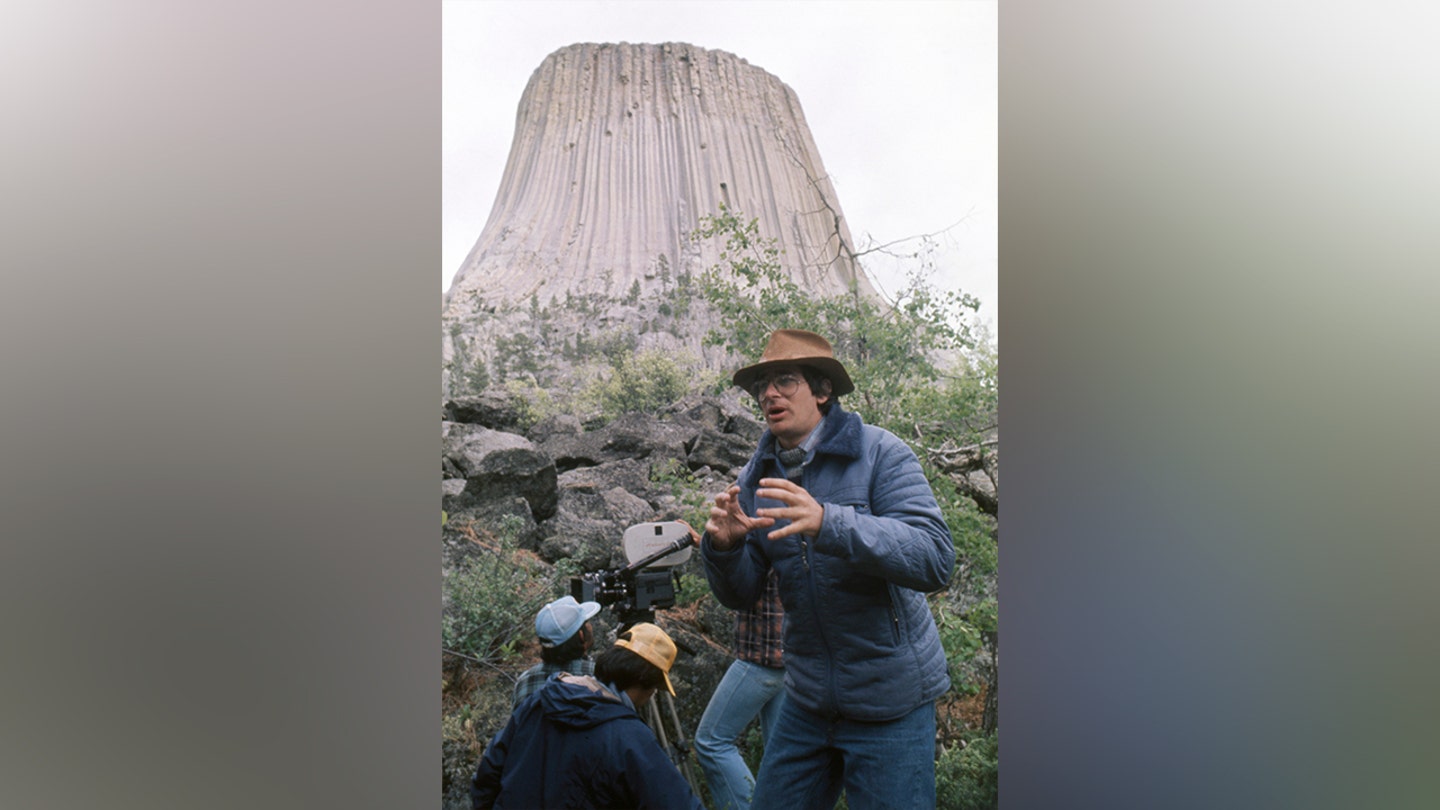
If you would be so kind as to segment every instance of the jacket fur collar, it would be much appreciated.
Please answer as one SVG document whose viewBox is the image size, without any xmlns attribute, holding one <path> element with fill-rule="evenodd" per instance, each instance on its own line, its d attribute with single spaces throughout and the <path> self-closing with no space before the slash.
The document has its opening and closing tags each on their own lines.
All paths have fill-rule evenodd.
<svg viewBox="0 0 1440 810">
<path fill-rule="evenodd" d="M 860 458 L 862 445 L 863 421 L 858 414 L 844 411 L 837 399 L 833 404 L 828 414 L 823 417 L 817 429 L 822 431 L 820 440 L 815 449 L 815 455 L 830 455 L 852 460 Z M 751 487 L 755 487 L 764 475 L 765 460 L 773 456 L 777 449 L 775 435 L 767 428 L 761 438 L 756 452 L 750 462 L 746 482 Z"/>
</svg>

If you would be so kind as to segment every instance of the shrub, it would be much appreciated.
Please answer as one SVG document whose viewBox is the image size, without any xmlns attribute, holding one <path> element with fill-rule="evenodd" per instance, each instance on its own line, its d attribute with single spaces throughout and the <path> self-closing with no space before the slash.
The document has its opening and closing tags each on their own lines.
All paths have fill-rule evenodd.
<svg viewBox="0 0 1440 810">
<path fill-rule="evenodd" d="M 566 559 L 551 566 L 516 545 L 521 521 L 508 517 L 490 532 L 476 522 L 456 528 L 478 546 L 477 552 L 446 572 L 444 583 L 443 648 L 462 657 L 447 656 L 446 677 L 442 684 L 442 810 L 469 808 L 468 784 L 487 741 L 501 729 L 511 710 L 511 696 L 516 672 L 528 665 L 514 653 L 518 645 L 534 639 L 533 621 L 541 605 L 568 591 L 568 578 L 581 572 L 578 562 Z M 470 666 L 470 658 L 485 665 Z"/>
<path fill-rule="evenodd" d="M 532 380 L 524 380 L 510 379 L 505 384 L 505 390 L 514 397 L 519 423 L 518 427 L 522 432 L 528 430 L 544 418 L 563 412 L 562 408 L 548 390 L 539 386 Z"/>
<path fill-rule="evenodd" d="M 465 707 L 461 712 L 442 717 L 442 793 L 445 807 L 469 807 L 469 781 L 477 767 L 480 754 L 484 747 L 484 741 L 477 740 L 469 709 Z"/>
<path fill-rule="evenodd" d="M 976 735 L 964 744 L 951 746 L 943 750 L 937 763 L 936 795 L 937 807 L 953 808 L 957 810 L 994 810 L 998 805 L 998 735 Z"/>
<path fill-rule="evenodd" d="M 683 606 L 693 604 L 711 592 L 708 581 L 705 576 L 688 573 L 684 573 L 679 576 L 679 584 L 676 596 L 676 604 Z"/>
<path fill-rule="evenodd" d="M 653 413 L 681 398 L 688 389 L 688 374 L 666 352 L 648 351 L 637 355 L 623 354 L 612 359 L 609 375 L 592 384 L 582 393 L 581 398 L 599 411 L 606 422 L 628 412 Z"/>
<path fill-rule="evenodd" d="M 445 577 L 443 590 L 442 643 L 444 649 L 488 663 L 498 662 L 513 655 L 516 646 L 533 634 L 534 614 L 547 598 L 546 580 L 536 578 L 523 561 L 517 559 L 513 538 L 513 526 L 500 533 L 492 553 L 482 553 L 465 558 Z"/>
<path fill-rule="evenodd" d="M 473 702 L 449 705 L 442 714 L 442 810 L 470 810 L 469 784 L 484 750 L 489 741 L 503 726 L 511 711 L 511 680 L 500 677 L 484 682 L 467 680 L 451 686 L 468 695 Z"/>
</svg>

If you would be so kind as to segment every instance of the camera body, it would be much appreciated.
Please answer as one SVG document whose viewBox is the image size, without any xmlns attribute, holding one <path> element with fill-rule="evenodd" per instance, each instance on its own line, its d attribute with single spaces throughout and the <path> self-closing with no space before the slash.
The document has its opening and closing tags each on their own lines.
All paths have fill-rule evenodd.
<svg viewBox="0 0 1440 810">
<path fill-rule="evenodd" d="M 593 601 L 605 606 L 613 606 L 618 613 L 653 610 L 671 607 L 675 604 L 676 593 L 673 569 L 655 570 L 642 570 L 627 574 L 621 569 L 610 571 L 591 572 L 571 580 L 571 592 L 577 601 Z"/>
<path fill-rule="evenodd" d="M 627 625 L 635 618 L 652 618 L 655 610 L 674 606 L 676 598 L 677 566 L 689 559 L 692 545 L 692 531 L 683 523 L 671 521 L 636 524 L 628 528 L 624 535 L 623 543 L 630 565 L 620 568 L 587 573 L 571 579 L 571 595 L 579 601 L 592 601 L 604 606 L 612 606 L 617 616 Z"/>
</svg>

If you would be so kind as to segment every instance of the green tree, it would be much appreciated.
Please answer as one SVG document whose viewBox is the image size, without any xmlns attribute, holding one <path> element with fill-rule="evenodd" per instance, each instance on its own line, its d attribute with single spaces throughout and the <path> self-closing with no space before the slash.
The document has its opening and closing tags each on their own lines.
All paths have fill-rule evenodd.
<svg viewBox="0 0 1440 810">
<path fill-rule="evenodd" d="M 499 381 L 505 381 L 516 375 L 528 373 L 534 376 L 548 365 L 542 362 L 543 352 L 536 340 L 528 334 L 518 333 L 511 336 L 501 336 L 495 340 L 495 371 Z"/>
<path fill-rule="evenodd" d="M 485 362 L 474 354 L 471 340 L 464 336 L 460 323 L 451 323 L 450 330 L 452 353 L 451 359 L 445 366 L 450 374 L 450 396 L 480 393 L 490 385 L 490 377 Z"/>
<path fill-rule="evenodd" d="M 722 325 L 710 331 L 704 341 L 743 356 L 762 346 L 769 332 L 779 328 L 804 328 L 827 336 L 857 386 L 847 406 L 859 411 L 869 422 L 886 428 L 910 442 L 921 456 L 945 440 L 971 442 L 993 426 L 996 398 L 993 351 L 976 340 L 968 321 L 980 303 L 966 293 L 934 290 L 922 273 L 913 273 L 892 305 L 861 294 L 857 289 L 841 295 L 819 296 L 802 289 L 781 264 L 775 241 L 759 235 L 757 218 L 748 220 L 722 205 L 719 214 L 704 216 L 692 238 L 724 240 L 719 263 L 709 268 L 699 280 L 699 295 L 719 314 Z"/>
</svg>

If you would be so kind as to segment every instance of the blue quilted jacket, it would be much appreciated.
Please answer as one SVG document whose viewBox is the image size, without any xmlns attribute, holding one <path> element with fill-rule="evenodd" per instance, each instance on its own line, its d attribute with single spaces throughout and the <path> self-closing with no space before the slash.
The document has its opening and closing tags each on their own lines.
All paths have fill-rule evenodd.
<svg viewBox="0 0 1440 810">
<path fill-rule="evenodd" d="M 867 721 L 896 720 L 949 689 L 946 659 L 924 594 L 947 587 L 955 559 L 953 541 L 918 461 L 909 447 L 888 431 L 864 424 L 858 415 L 843 411 L 837 402 L 820 424 L 821 437 L 799 483 L 825 508 L 821 530 L 815 538 L 792 536 L 773 541 L 764 538 L 771 528 L 757 530 L 726 553 L 715 550 L 706 536 L 701 545 L 708 580 L 720 603 L 738 610 L 752 605 L 762 592 L 769 568 L 776 569 L 785 612 L 784 657 L 788 698 L 815 714 Z M 760 478 L 781 476 L 774 437 L 768 430 L 739 478 L 741 507 L 746 514 L 781 503 L 755 498 Z"/>
</svg>

